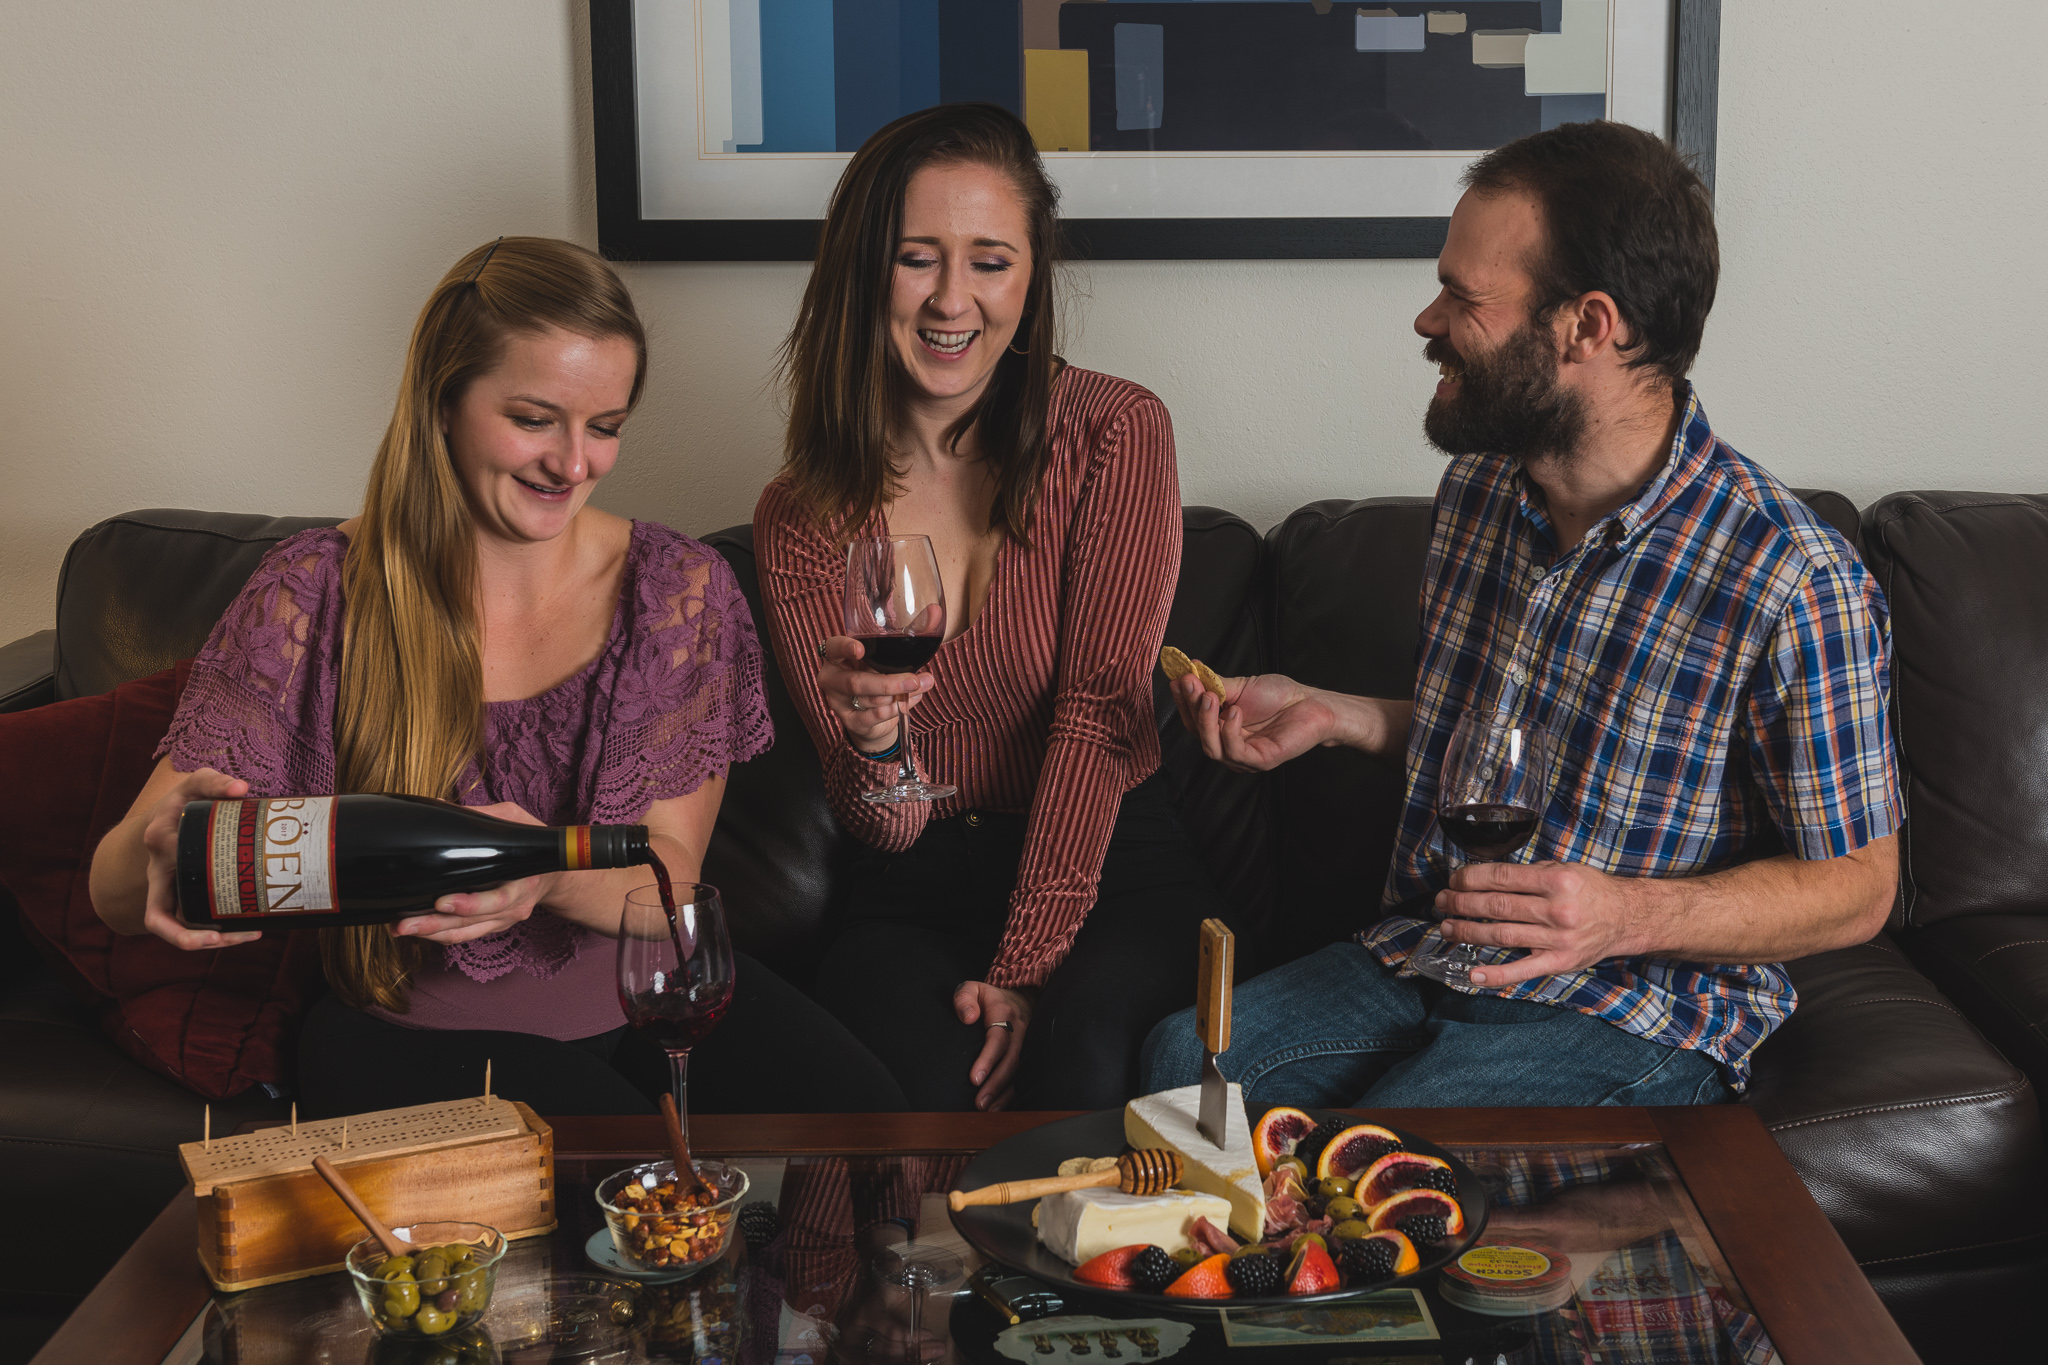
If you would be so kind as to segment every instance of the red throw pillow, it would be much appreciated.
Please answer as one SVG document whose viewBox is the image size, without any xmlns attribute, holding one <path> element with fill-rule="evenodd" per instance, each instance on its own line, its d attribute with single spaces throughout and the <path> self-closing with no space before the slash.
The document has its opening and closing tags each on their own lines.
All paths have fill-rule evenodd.
<svg viewBox="0 0 2048 1365">
<path fill-rule="evenodd" d="M 62 968 L 86 1001 L 102 1007 L 102 1026 L 133 1058 L 207 1098 L 223 1099 L 259 1082 L 282 1083 L 290 1073 L 295 1027 L 321 988 L 316 942 L 310 933 L 271 933 L 253 944 L 203 952 L 182 952 L 152 935 L 124 936 L 109 930 L 92 909 L 88 885 L 92 856 L 102 836 L 125 815 L 156 764 L 151 754 L 167 729 L 191 667 L 188 662 L 105 693 L 0 716 L 0 770 L 14 779 L 0 784 L 0 880 L 18 901 L 26 931 Z"/>
</svg>

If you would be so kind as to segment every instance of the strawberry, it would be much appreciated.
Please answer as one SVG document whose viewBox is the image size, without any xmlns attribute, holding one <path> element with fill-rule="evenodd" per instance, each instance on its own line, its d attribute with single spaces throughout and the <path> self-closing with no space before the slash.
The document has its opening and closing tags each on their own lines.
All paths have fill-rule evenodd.
<svg viewBox="0 0 2048 1365">
<path fill-rule="evenodd" d="M 1335 1265 L 1322 1246 L 1304 1238 L 1300 1243 L 1290 1266 L 1287 1281 L 1287 1292 L 1291 1294 L 1318 1294 L 1336 1289 L 1339 1285 L 1339 1276 Z"/>
<path fill-rule="evenodd" d="M 1219 1253 L 1198 1262 L 1166 1288 L 1165 1293 L 1170 1296 L 1198 1298 L 1219 1298 L 1232 1296 L 1232 1290 L 1223 1272 L 1232 1257 L 1227 1253 Z"/>
<path fill-rule="evenodd" d="M 1147 1249 L 1147 1244 L 1136 1244 L 1105 1252 L 1078 1266 L 1073 1273 L 1075 1278 L 1084 1282 L 1111 1288 L 1128 1289 L 1136 1283 L 1129 1264 Z"/>
</svg>

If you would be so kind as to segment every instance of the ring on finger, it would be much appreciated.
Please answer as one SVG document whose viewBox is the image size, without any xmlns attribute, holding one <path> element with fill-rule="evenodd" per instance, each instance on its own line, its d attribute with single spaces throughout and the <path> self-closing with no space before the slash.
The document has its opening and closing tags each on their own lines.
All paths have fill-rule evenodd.
<svg viewBox="0 0 2048 1365">
<path fill-rule="evenodd" d="M 854 698 L 851 703 L 852 710 L 861 711 L 865 709 L 864 705 L 859 698 Z"/>
<path fill-rule="evenodd" d="M 817 656 L 821 659 L 828 658 L 825 642 L 821 639 L 816 645 L 816 650 Z"/>
<path fill-rule="evenodd" d="M 1013 1032 L 1013 1026 L 1009 1021 L 1001 1020 L 992 1020 L 986 1025 L 987 1030 L 1002 1029 L 1006 1031 Z"/>
</svg>

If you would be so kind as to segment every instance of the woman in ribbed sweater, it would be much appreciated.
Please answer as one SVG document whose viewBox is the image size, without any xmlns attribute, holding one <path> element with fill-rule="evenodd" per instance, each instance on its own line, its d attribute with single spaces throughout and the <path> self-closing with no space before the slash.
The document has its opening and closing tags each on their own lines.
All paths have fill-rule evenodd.
<svg viewBox="0 0 2048 1365">
<path fill-rule="evenodd" d="M 1135 1086 L 1137 1051 L 1152 1023 L 1191 999 L 1199 921 L 1223 909 L 1175 815 L 1174 788 L 1160 768 L 1150 680 L 1178 573 L 1181 513 L 1169 418 L 1161 402 L 1137 385 L 1067 365 L 1054 354 L 1055 194 L 1021 120 L 994 105 L 948 105 L 910 115 L 878 131 L 851 160 L 832 198 L 813 275 L 783 354 L 792 412 L 782 471 L 761 496 L 754 522 L 767 619 L 782 673 L 819 749 L 834 811 L 863 846 L 816 994 L 892 1070 L 916 1109 L 1093 1108 L 1119 1104 Z M 923 673 L 884 676 L 857 670 L 862 646 L 842 632 L 841 601 L 850 538 L 923 533 L 934 544 L 949 609 L 945 643 Z M 870 804 L 859 795 L 893 780 L 901 715 L 914 707 L 913 756 L 921 774 L 959 789 L 936 803 Z"/>
</svg>

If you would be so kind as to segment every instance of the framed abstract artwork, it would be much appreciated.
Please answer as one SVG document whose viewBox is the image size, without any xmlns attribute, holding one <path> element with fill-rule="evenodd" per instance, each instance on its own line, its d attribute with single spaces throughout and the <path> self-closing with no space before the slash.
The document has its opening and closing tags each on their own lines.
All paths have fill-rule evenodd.
<svg viewBox="0 0 2048 1365">
<path fill-rule="evenodd" d="M 824 206 L 851 153 L 875 130 L 903 114 L 944 102 L 992 101 L 1022 116 L 1061 191 L 1063 218 L 1077 255 L 1099 259 L 1432 257 L 1439 252 L 1463 167 L 1489 148 L 1562 122 L 1611 117 L 1672 138 L 1712 182 L 1720 0 L 854 0 L 590 0 L 600 248 L 615 260 L 809 260 Z"/>
</svg>

